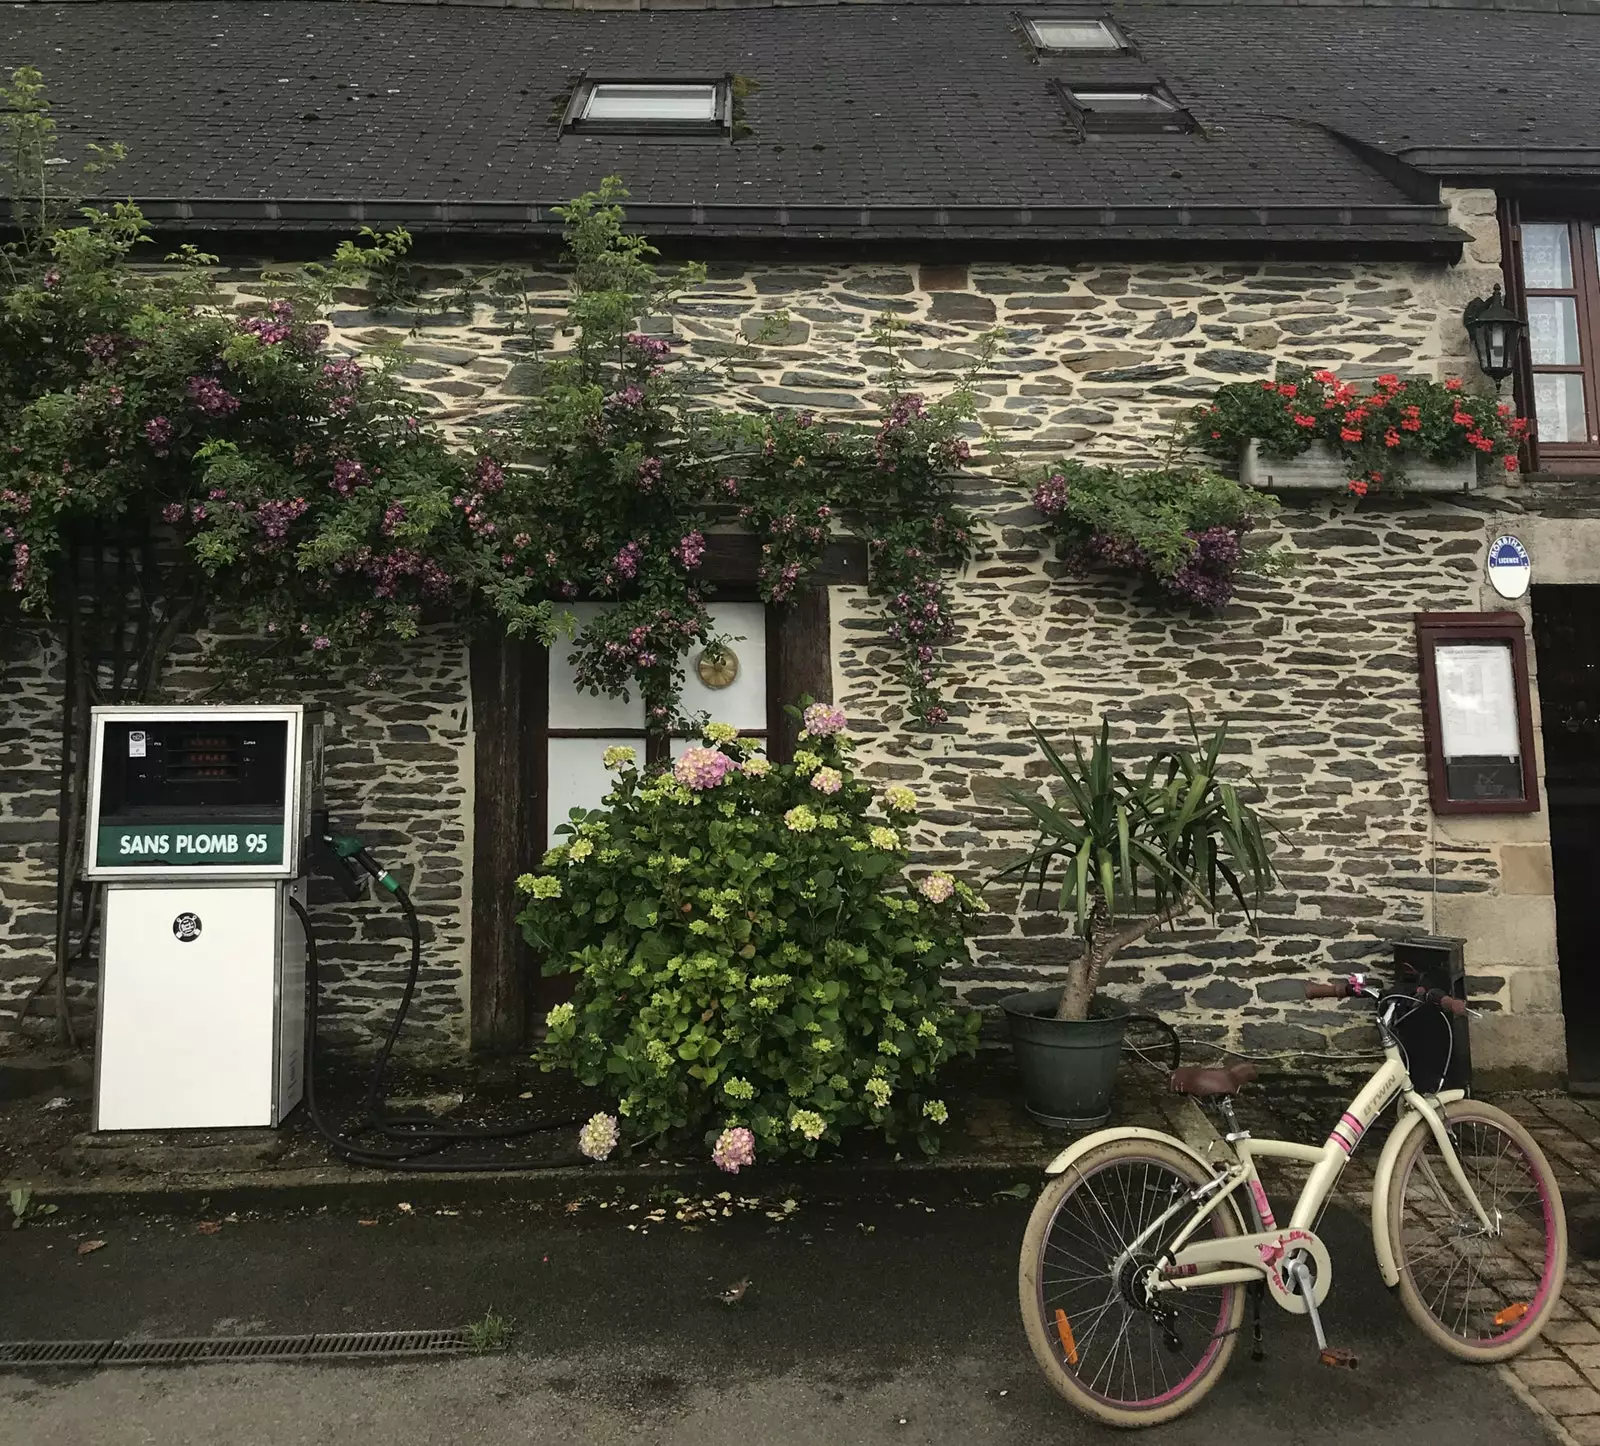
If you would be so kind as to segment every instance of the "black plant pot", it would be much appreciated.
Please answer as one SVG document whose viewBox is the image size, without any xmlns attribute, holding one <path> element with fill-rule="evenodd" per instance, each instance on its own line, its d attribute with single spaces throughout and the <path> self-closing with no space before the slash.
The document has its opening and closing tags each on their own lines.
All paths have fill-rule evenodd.
<svg viewBox="0 0 1600 1446">
<path fill-rule="evenodd" d="M 1036 1119 L 1050 1127 L 1079 1131 L 1100 1127 L 1109 1119 L 1114 1085 L 1128 1019 L 1123 1011 L 1097 1000 L 1097 1008 L 1106 1012 L 1084 1021 L 1055 1019 L 1060 990 L 1024 992 L 1001 1000 L 1023 1080 L 1026 1109 Z"/>
</svg>

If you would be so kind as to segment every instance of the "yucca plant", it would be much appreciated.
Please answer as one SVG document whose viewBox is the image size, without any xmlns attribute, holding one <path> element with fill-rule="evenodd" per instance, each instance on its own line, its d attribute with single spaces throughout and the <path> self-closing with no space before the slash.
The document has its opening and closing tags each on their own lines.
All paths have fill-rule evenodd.
<svg viewBox="0 0 1600 1446">
<path fill-rule="evenodd" d="M 1011 797 L 1028 810 L 1038 828 L 1038 844 L 1001 874 L 1036 878 L 1041 897 L 1047 888 L 1058 888 L 1059 907 L 1085 945 L 1072 965 L 1054 1016 L 1062 1020 L 1086 1020 L 1104 964 L 1153 930 L 1202 905 L 1214 916 L 1231 897 L 1251 920 L 1263 894 L 1276 880 L 1266 836 L 1269 824 L 1217 775 L 1227 732 L 1223 725 L 1195 749 L 1168 746 L 1154 754 L 1140 777 L 1129 776 L 1115 763 L 1106 721 L 1088 754 L 1075 738 L 1070 761 L 1034 726 L 1031 731 L 1049 763 L 1060 797 L 1050 800 L 1013 789 Z"/>
</svg>

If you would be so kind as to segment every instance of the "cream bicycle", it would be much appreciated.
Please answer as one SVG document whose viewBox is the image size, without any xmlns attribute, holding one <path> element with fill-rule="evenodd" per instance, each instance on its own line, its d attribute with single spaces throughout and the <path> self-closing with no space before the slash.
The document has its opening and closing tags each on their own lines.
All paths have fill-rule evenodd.
<svg viewBox="0 0 1600 1446">
<path fill-rule="evenodd" d="M 1332 1262 L 1315 1228 L 1348 1160 L 1379 1113 L 1398 1096 L 1400 1115 L 1376 1163 L 1371 1225 L 1380 1272 L 1424 1334 L 1460 1360 L 1492 1363 L 1519 1353 L 1537 1338 L 1559 1299 L 1567 1257 L 1565 1215 L 1557 1183 L 1539 1145 L 1510 1115 L 1455 1090 L 1426 1095 L 1414 1090 L 1394 1026 L 1413 1009 L 1465 1011 L 1463 1002 L 1444 996 L 1380 995 L 1360 975 L 1306 989 L 1311 998 L 1373 999 L 1385 1058 L 1320 1147 L 1249 1136 L 1236 1122 L 1230 1096 L 1257 1076 L 1253 1065 L 1179 1067 L 1168 1076 L 1171 1089 L 1215 1104 L 1226 1123 L 1231 1158 L 1212 1162 L 1176 1137 L 1140 1128 L 1113 1128 L 1085 1137 L 1057 1157 L 1027 1227 L 1019 1275 L 1021 1306 L 1032 1351 L 1057 1390 L 1077 1408 L 1105 1423 L 1127 1427 L 1157 1424 L 1189 1411 L 1212 1389 L 1233 1354 L 1251 1293 L 1258 1350 L 1262 1294 L 1291 1314 L 1308 1316 L 1324 1364 L 1355 1365 L 1350 1353 L 1328 1347 L 1318 1310 L 1332 1286 Z M 1312 1166 L 1287 1226 L 1277 1224 L 1255 1163 L 1271 1157 Z"/>
</svg>

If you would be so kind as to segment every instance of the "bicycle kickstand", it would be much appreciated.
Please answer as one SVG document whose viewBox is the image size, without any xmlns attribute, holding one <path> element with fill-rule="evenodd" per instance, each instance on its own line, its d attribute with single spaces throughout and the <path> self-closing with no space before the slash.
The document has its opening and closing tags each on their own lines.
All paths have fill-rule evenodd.
<svg viewBox="0 0 1600 1446">
<path fill-rule="evenodd" d="M 1265 1291 L 1265 1282 L 1259 1280 L 1250 1286 L 1252 1309 L 1252 1342 L 1250 1360 L 1258 1363 L 1265 1359 L 1262 1326 L 1262 1304 Z"/>
<path fill-rule="evenodd" d="M 1315 1300 L 1314 1290 L 1310 1271 L 1303 1259 L 1294 1261 L 1290 1268 L 1301 1295 L 1305 1301 L 1319 1351 L 1319 1363 L 1328 1367 L 1356 1369 L 1358 1363 L 1356 1355 L 1347 1348 L 1332 1347 L 1328 1345 Z"/>
</svg>

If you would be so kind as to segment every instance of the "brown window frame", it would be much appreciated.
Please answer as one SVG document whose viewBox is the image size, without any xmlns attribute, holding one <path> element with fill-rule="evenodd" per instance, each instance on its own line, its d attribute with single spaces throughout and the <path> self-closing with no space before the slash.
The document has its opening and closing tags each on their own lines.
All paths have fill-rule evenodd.
<svg viewBox="0 0 1600 1446">
<path fill-rule="evenodd" d="M 1540 812 L 1525 626 L 1522 616 L 1514 611 L 1493 612 L 1419 613 L 1415 615 L 1424 724 L 1426 760 L 1432 808 L 1438 815 L 1529 813 Z M 1516 697 L 1522 797 L 1513 799 L 1463 799 L 1450 796 L 1443 746 L 1435 652 L 1440 643 L 1506 643 L 1510 648 Z"/>
<path fill-rule="evenodd" d="M 1593 473 L 1600 469 L 1600 249 L 1600 218 L 1580 215 L 1558 203 L 1513 199 L 1502 202 L 1502 234 L 1506 293 L 1513 309 L 1528 318 L 1530 298 L 1567 297 L 1574 299 L 1580 358 L 1577 364 L 1534 364 L 1530 333 L 1522 336 L 1513 380 L 1519 413 L 1529 420 L 1530 432 L 1524 460 L 1528 469 Z M 1582 376 L 1587 440 L 1579 443 L 1551 441 L 1539 437 L 1534 391 L 1536 375 L 1575 375 Z M 1521 253 L 1524 225 L 1567 225 L 1573 284 L 1567 288 L 1528 287 Z"/>
</svg>

